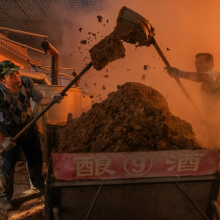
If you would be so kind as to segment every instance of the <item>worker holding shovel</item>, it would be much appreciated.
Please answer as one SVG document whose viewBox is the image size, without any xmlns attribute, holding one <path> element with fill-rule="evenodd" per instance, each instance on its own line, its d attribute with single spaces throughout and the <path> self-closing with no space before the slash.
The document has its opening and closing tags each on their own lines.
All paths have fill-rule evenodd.
<svg viewBox="0 0 220 220">
<path fill-rule="evenodd" d="M 205 110 L 205 119 L 208 127 L 208 131 L 207 135 L 209 136 L 209 147 L 212 148 L 220 147 L 220 143 L 219 132 L 220 126 L 219 122 L 220 116 L 220 75 L 217 71 L 213 70 L 214 64 L 213 56 L 208 53 L 200 53 L 196 55 L 195 65 L 196 67 L 196 72 L 186 72 L 173 67 L 165 67 L 169 75 L 174 78 L 181 78 L 196 82 L 202 83 L 201 86 L 201 92 Z"/>
<path fill-rule="evenodd" d="M 13 182 L 15 166 L 19 147 L 21 147 L 25 155 L 27 163 L 27 167 L 30 179 L 31 186 L 43 193 L 45 187 L 42 173 L 42 155 L 40 141 L 38 134 L 37 124 L 33 124 L 15 143 L 12 138 L 24 128 L 33 118 L 33 113 L 30 104 L 30 98 L 37 103 L 43 106 L 47 105 L 53 101 L 59 104 L 64 97 L 60 94 L 55 94 L 51 97 L 43 97 L 43 94 L 38 90 L 36 88 L 31 78 L 20 76 L 19 69 L 20 67 L 15 65 L 12 61 L 6 60 L 0 63 L 0 146 L 4 151 L 2 155 L 2 160 L 0 176 L 0 209 L 5 210 L 12 210 L 13 206 L 10 200 L 13 195 Z"/>
</svg>

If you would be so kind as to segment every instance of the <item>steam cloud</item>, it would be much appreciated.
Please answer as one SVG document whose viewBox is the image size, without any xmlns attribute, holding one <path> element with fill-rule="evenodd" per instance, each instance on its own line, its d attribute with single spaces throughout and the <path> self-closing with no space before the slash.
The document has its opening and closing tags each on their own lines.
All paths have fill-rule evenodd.
<svg viewBox="0 0 220 220">
<path fill-rule="evenodd" d="M 109 1 L 107 7 L 103 10 L 99 10 L 86 13 L 83 10 L 73 14 L 71 18 L 72 23 L 71 27 L 64 25 L 62 32 L 63 38 L 63 43 L 57 48 L 60 53 L 60 66 L 73 67 L 79 72 L 90 62 L 89 50 L 97 43 L 107 35 L 112 32 L 115 26 L 118 13 L 123 5 L 137 12 L 150 21 L 155 30 L 155 37 L 158 43 L 171 65 L 185 71 L 195 71 L 194 63 L 196 54 L 200 52 L 208 52 L 214 55 L 214 69 L 220 71 L 220 55 L 219 51 L 220 45 L 220 32 L 218 28 L 220 25 L 220 13 L 219 15 L 220 2 L 216 0 L 212 1 L 212 4 L 206 0 L 194 1 L 187 0 L 183 1 L 170 0 L 166 1 L 160 0 L 151 1 L 141 0 L 135 0 L 125 1 L 120 0 L 116 1 Z M 94 102 L 99 102 L 106 98 L 109 93 L 116 90 L 118 85 L 128 82 L 139 82 L 151 86 L 163 94 L 168 101 L 170 109 L 175 115 L 177 115 L 191 123 L 199 141 L 200 140 L 206 148 L 208 145 L 208 131 L 206 127 L 186 98 L 174 80 L 163 69 L 165 65 L 157 53 L 153 45 L 149 47 L 134 48 L 136 46 L 124 43 L 126 50 L 126 58 L 115 61 L 100 71 L 91 68 L 80 81 L 80 85 L 85 92 L 88 92 L 94 96 Z M 203 105 L 200 92 L 201 83 L 196 83 L 185 80 L 181 80 L 198 107 L 203 111 Z M 215 122 L 220 126 L 220 113 Z M 102 16 L 102 22 L 98 22 L 97 15 Z M 81 44 L 81 40 L 87 40 L 87 44 Z M 61 12 L 65 15 L 65 10 Z"/>
</svg>

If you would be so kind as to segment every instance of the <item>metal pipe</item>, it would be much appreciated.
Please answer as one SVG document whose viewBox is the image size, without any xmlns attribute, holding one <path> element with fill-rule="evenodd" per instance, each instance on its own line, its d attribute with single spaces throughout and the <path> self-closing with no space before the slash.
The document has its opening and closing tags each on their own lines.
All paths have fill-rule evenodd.
<svg viewBox="0 0 220 220">
<path fill-rule="evenodd" d="M 34 82 L 35 83 L 40 84 L 44 84 L 51 85 L 50 81 L 49 80 L 45 74 L 40 72 L 32 71 L 31 70 L 19 69 L 19 71 L 21 74 L 21 76 L 25 76 L 31 78 Z"/>
<path fill-rule="evenodd" d="M 69 68 L 63 67 L 59 67 L 59 69 L 70 70 L 75 70 L 75 68 Z M 36 66 L 41 68 L 42 67 L 48 68 L 51 68 L 51 66 L 46 66 L 40 65 L 42 66 Z"/>
<path fill-rule="evenodd" d="M 13 29 L 2 27 L 0 27 L 0 30 L 5 30 L 6 31 L 18 33 L 32 36 L 41 37 L 45 39 L 45 40 L 48 39 L 48 36 L 44 35 L 37 34 L 23 31 Z"/>
<path fill-rule="evenodd" d="M 5 41 L 5 42 L 1 40 L 0 41 L 0 47 L 1 47 L 6 50 L 9 51 L 14 54 L 20 58 L 28 61 L 34 65 L 39 65 L 39 62 L 35 60 L 28 56 L 27 51 L 27 49 L 11 43 Z M 0 36 L 4 36 L 2 35 L 0 34 Z M 6 39 L 5 37 L 4 39 Z"/>
<path fill-rule="evenodd" d="M 17 42 L 6 38 L 0 37 L 0 40 L 2 40 L 10 42 L 14 44 L 16 44 L 23 47 L 33 50 L 40 53 L 45 54 L 43 51 L 39 50 L 24 44 L 20 43 Z"/>
<path fill-rule="evenodd" d="M 49 52 L 51 54 L 52 58 L 52 85 L 58 85 L 58 80 L 59 64 L 59 52 L 47 41 L 45 41 L 41 43 L 41 47 L 44 49 L 45 53 Z"/>
<path fill-rule="evenodd" d="M 196 209 L 201 215 L 201 217 L 202 215 L 204 219 L 209 220 L 209 219 L 206 215 L 200 208 L 197 204 L 196 205 L 194 201 L 192 201 L 192 200 L 187 194 L 180 186 L 176 181 L 175 184 L 179 189 L 182 193 L 188 200 Z"/>
<path fill-rule="evenodd" d="M 99 195 L 100 195 L 100 192 L 102 188 L 102 185 L 100 185 L 96 194 L 89 209 L 85 218 L 85 220 L 89 220 L 88 219 L 92 211 L 97 200 Z"/>
<path fill-rule="evenodd" d="M 59 75 L 60 75 L 72 78 L 76 78 L 75 77 L 71 76 L 70 75 L 59 72 L 58 71 Z"/>
<path fill-rule="evenodd" d="M 75 77 L 70 75 L 59 72 L 58 73 L 58 74 L 64 76 L 72 78 L 76 78 Z M 39 68 L 44 69 L 50 71 L 50 69 L 42 67 Z"/>
</svg>

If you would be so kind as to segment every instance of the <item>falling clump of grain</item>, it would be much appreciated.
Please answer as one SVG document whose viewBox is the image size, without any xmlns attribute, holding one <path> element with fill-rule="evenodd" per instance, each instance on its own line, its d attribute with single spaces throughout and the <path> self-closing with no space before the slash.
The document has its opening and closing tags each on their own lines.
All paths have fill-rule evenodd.
<svg viewBox="0 0 220 220">
<path fill-rule="evenodd" d="M 87 40 L 81 40 L 80 43 L 83 44 L 87 44 Z"/>
<path fill-rule="evenodd" d="M 110 34 L 103 39 L 91 49 L 89 50 L 93 66 L 96 70 L 100 70 L 104 68 L 109 62 L 112 62 L 118 59 L 126 57 L 125 56 L 125 48 L 122 42 L 116 33 L 115 34 L 114 32 Z"/>
<path fill-rule="evenodd" d="M 97 18 L 98 18 L 98 22 L 102 22 L 103 19 L 102 16 L 98 15 Z"/>
</svg>

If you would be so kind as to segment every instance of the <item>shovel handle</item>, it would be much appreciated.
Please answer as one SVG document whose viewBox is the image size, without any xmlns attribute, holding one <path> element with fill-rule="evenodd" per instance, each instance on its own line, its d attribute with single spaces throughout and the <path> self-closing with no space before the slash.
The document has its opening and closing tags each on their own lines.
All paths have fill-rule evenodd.
<svg viewBox="0 0 220 220">
<path fill-rule="evenodd" d="M 178 78 L 174 78 L 177 83 L 185 95 L 186 97 L 189 101 L 195 110 L 200 116 L 202 115 L 200 111 L 196 105 L 187 91 L 181 82 Z M 167 67 L 171 67 L 170 63 L 168 61 L 160 48 L 155 39 L 154 37 L 153 40 L 153 44 L 158 53 L 164 62 Z"/>
<path fill-rule="evenodd" d="M 23 135 L 26 130 L 27 130 L 42 116 L 57 102 L 54 100 L 48 105 L 47 105 L 45 109 L 38 115 L 29 122 L 16 136 L 12 138 L 13 141 L 17 141 L 17 139 L 19 139 L 21 135 Z M 74 79 L 61 91 L 61 95 L 64 96 L 65 94 L 71 87 L 73 85 L 91 68 L 92 64 L 92 62 L 90 62 Z M 0 155 L 5 151 L 2 149 L 0 149 Z"/>
</svg>

